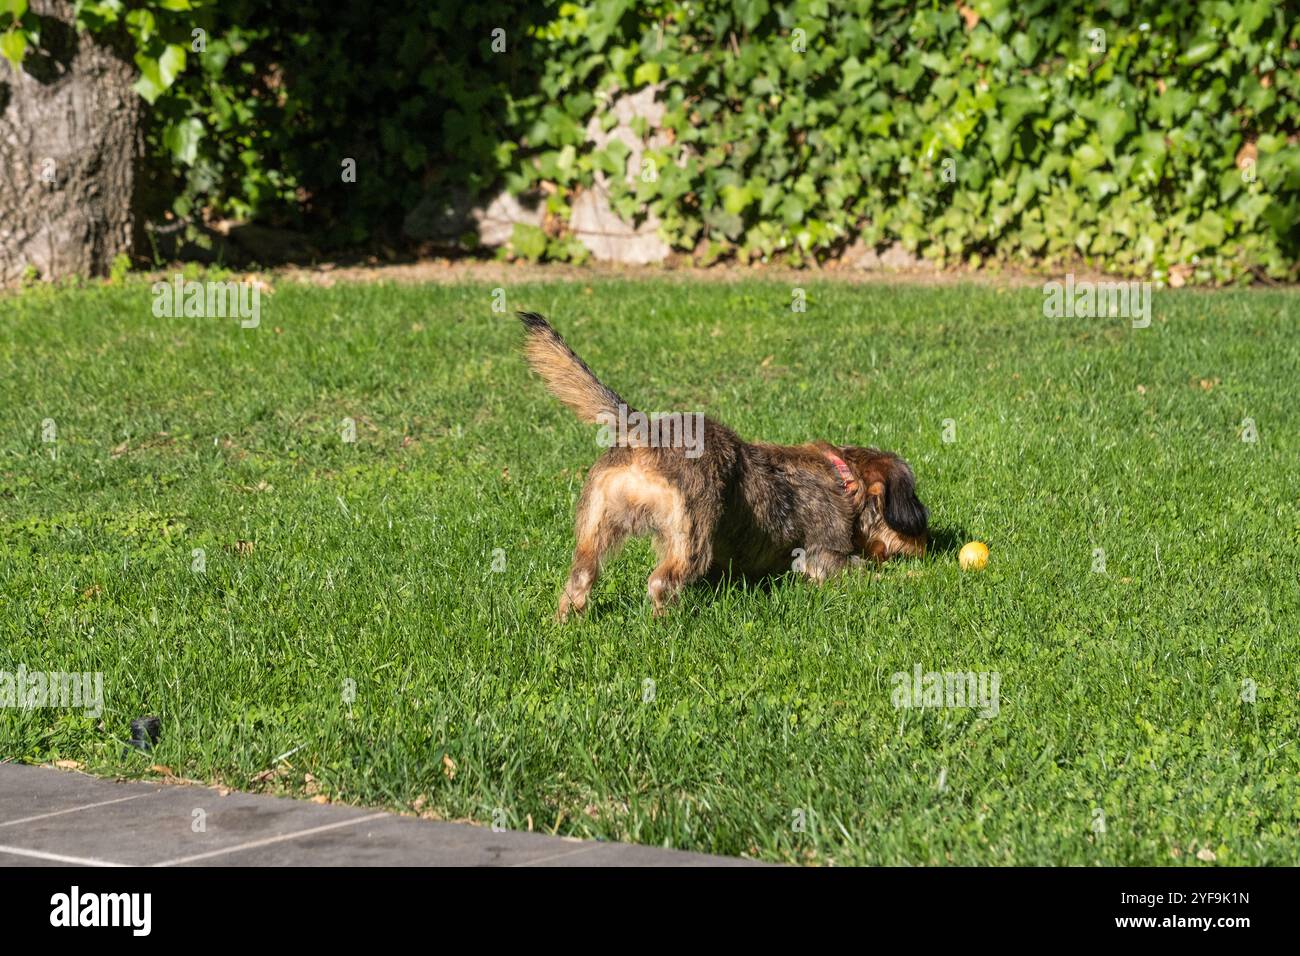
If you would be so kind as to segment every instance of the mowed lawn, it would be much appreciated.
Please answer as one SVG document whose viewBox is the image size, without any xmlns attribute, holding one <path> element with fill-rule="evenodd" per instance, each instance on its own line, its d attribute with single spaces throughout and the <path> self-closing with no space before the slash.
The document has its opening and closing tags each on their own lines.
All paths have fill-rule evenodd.
<svg viewBox="0 0 1300 956">
<path fill-rule="evenodd" d="M 608 566 L 586 619 L 560 626 L 552 618 L 572 547 L 572 507 L 598 443 L 523 366 L 514 315 L 493 312 L 493 286 L 277 285 L 253 330 L 229 319 L 155 318 L 147 282 L 0 297 L 0 670 L 102 671 L 106 703 L 99 719 L 74 709 L 0 709 L 0 758 L 76 762 L 101 775 L 183 778 L 517 828 L 810 864 L 1197 864 L 1300 864 L 1300 408 L 1300 295 L 1288 291 L 1156 292 L 1149 329 L 1118 319 L 1044 319 L 1042 290 L 837 284 L 807 279 L 807 313 L 793 313 L 788 282 L 599 281 L 503 285 L 507 307 L 542 311 L 606 382 L 644 411 L 706 411 L 752 439 L 874 444 L 909 458 L 938 536 L 928 557 L 851 573 L 819 589 L 789 575 L 769 588 L 693 588 L 667 617 L 653 620 L 644 591 L 653 553 L 638 541 Z M 921 671 L 997 672 L 1000 700 L 996 718 L 969 708 L 894 708 L 892 675 Z M 159 715 L 163 734 L 153 753 L 123 752 L 131 720 Z M 955 550 L 968 539 L 987 541 L 993 557 L 984 572 L 961 572 Z"/>
</svg>

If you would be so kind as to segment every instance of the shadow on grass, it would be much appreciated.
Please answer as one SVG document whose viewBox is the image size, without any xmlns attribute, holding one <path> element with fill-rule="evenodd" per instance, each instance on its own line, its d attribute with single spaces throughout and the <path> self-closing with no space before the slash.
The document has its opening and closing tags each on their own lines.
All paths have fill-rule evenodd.
<svg viewBox="0 0 1300 956">
<path fill-rule="evenodd" d="M 969 540 L 967 530 L 962 528 L 946 528 L 932 527 L 930 531 L 930 537 L 927 549 L 927 556 L 940 556 L 949 555 L 959 551 L 965 542 Z"/>
<path fill-rule="evenodd" d="M 761 575 L 747 575 L 730 571 L 720 574 L 716 573 L 694 581 L 686 589 L 697 594 L 715 595 L 732 590 L 768 593 L 781 584 L 799 580 L 801 576 L 791 571 Z M 963 528 L 931 527 L 925 559 L 938 559 L 956 554 L 969 538 L 967 530 Z M 593 621 L 628 613 L 629 607 L 625 604 L 621 607 L 617 602 L 593 600 L 583 613 L 584 617 Z"/>
</svg>

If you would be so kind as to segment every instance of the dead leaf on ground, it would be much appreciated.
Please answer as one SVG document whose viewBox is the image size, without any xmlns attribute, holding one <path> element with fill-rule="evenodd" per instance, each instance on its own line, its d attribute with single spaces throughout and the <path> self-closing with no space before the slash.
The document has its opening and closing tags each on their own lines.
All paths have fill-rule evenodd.
<svg viewBox="0 0 1300 956">
<path fill-rule="evenodd" d="M 1246 142 L 1240 149 L 1237 154 L 1235 162 L 1237 168 L 1243 170 L 1255 164 L 1257 160 L 1258 152 L 1255 142 Z"/>
<path fill-rule="evenodd" d="M 78 761 L 67 759 L 61 759 L 54 761 L 54 766 L 62 769 L 75 770 L 83 768 L 84 764 Z"/>
<path fill-rule="evenodd" d="M 250 285 L 248 286 L 260 294 L 273 295 L 274 291 L 273 287 L 260 276 L 253 274 L 249 274 L 244 277 L 244 281 Z"/>
<path fill-rule="evenodd" d="M 448 780 L 454 780 L 457 770 L 457 765 L 448 754 L 444 754 L 442 760 L 444 773 Z"/>
</svg>

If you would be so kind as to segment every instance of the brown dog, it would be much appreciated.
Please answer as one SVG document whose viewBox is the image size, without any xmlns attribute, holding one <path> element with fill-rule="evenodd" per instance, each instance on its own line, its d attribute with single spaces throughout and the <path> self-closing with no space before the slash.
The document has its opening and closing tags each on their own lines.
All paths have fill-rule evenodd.
<svg viewBox="0 0 1300 956">
<path fill-rule="evenodd" d="M 525 356 L 553 394 L 586 422 L 600 424 L 610 446 L 589 471 L 577 508 L 575 555 L 558 611 L 559 618 L 584 608 L 603 561 L 629 536 L 652 534 L 660 562 L 648 581 L 648 594 L 658 615 L 690 581 L 727 576 L 762 577 L 794 569 L 819 582 L 841 570 L 860 554 L 880 562 L 894 555 L 923 555 L 927 539 L 927 510 L 915 495 L 913 474 L 901 457 L 871 448 L 833 446 L 823 441 L 795 447 L 746 442 L 722 424 L 700 416 L 667 415 L 646 417 L 634 411 L 593 374 L 541 315 L 520 312 L 526 332 Z"/>
</svg>

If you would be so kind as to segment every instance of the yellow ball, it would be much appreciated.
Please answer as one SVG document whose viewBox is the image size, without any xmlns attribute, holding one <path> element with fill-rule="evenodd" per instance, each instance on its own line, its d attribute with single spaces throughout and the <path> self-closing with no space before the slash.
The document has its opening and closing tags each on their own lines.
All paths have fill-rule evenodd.
<svg viewBox="0 0 1300 956">
<path fill-rule="evenodd" d="M 989 557 L 989 549 L 984 543 L 977 541 L 972 541 L 963 546 L 959 554 L 959 562 L 962 570 L 979 570 L 985 568 Z"/>
</svg>

